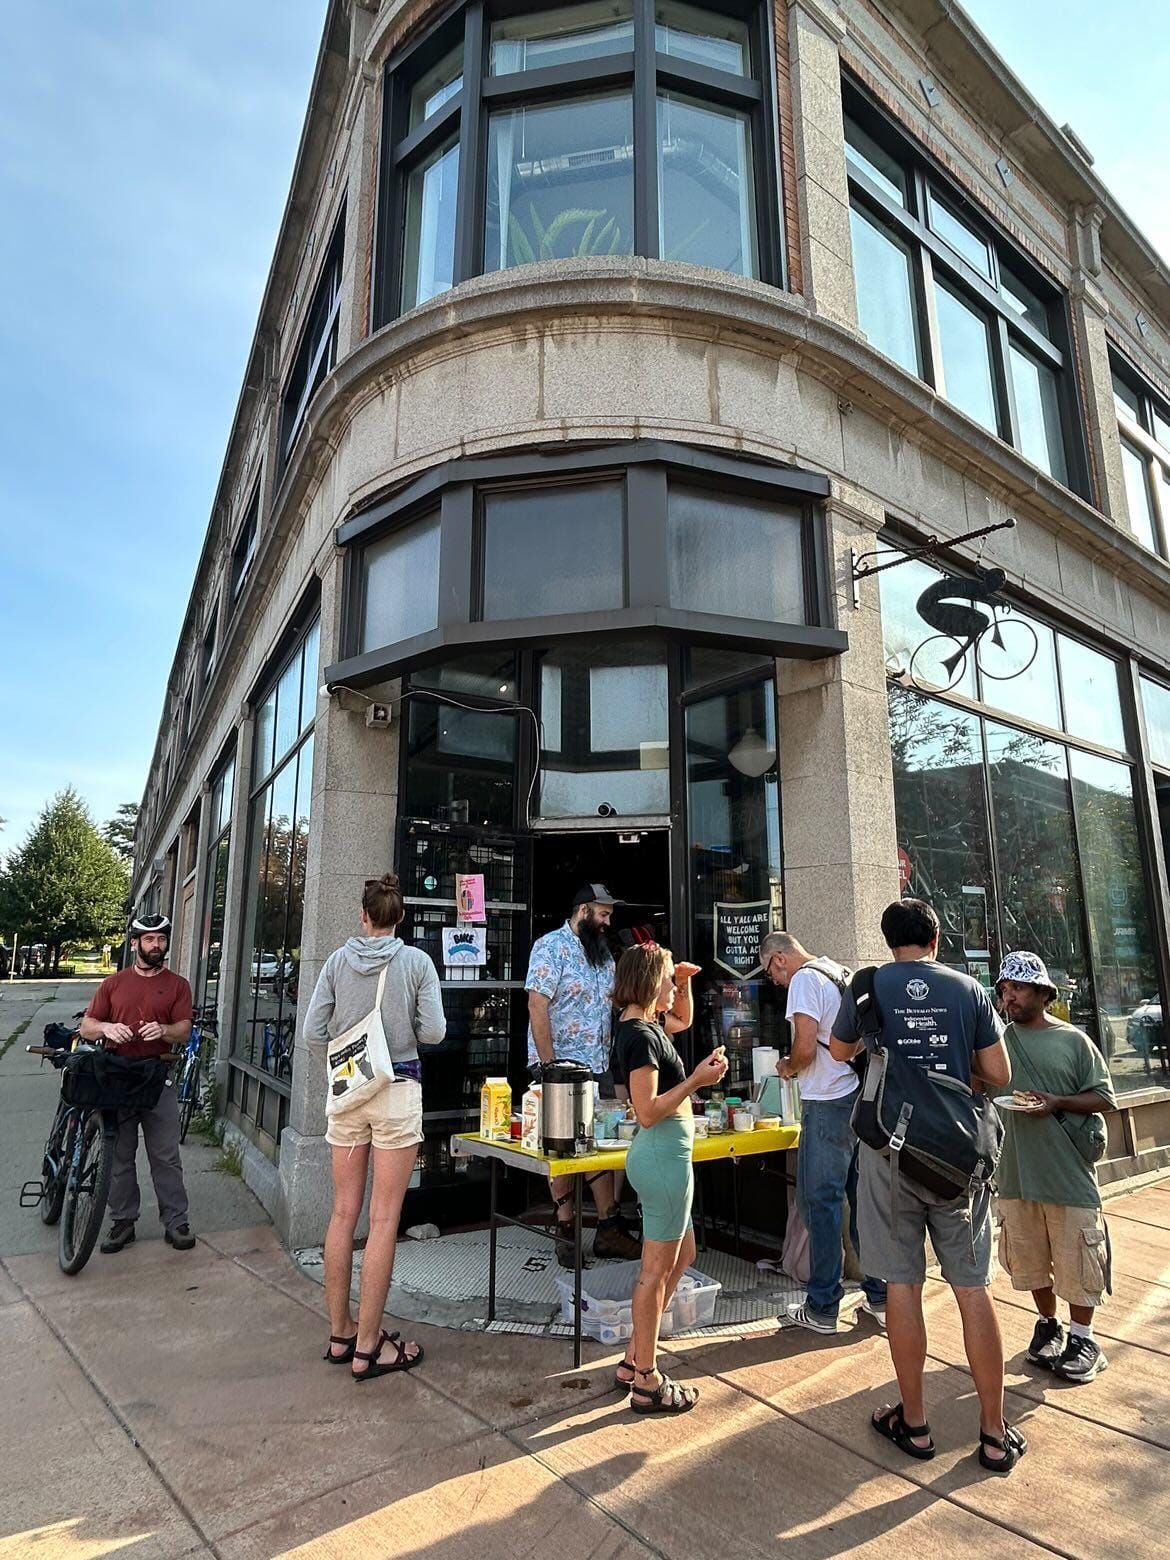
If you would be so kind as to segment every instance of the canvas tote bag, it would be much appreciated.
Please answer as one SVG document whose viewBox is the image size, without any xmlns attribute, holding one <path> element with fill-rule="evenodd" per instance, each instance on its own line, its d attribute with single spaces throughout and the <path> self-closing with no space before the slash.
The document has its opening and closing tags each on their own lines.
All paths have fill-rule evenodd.
<svg viewBox="0 0 1170 1560">
<path fill-rule="evenodd" d="M 327 1117 L 343 1114 L 360 1105 L 395 1077 L 382 1019 L 381 1007 L 388 965 L 379 974 L 374 1007 L 364 1018 L 330 1041 L 327 1048 L 328 1091 L 326 1107 Z"/>
</svg>

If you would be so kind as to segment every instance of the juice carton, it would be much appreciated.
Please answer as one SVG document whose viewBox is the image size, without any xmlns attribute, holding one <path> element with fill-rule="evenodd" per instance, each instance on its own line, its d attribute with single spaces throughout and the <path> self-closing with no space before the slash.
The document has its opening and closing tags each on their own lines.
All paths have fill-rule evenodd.
<svg viewBox="0 0 1170 1560">
<path fill-rule="evenodd" d="M 542 1091 L 540 1085 L 536 1084 L 530 1087 L 523 1096 L 521 1114 L 521 1147 L 539 1152 L 542 1146 L 541 1140 L 542 1120 L 541 1113 Z"/>
<path fill-rule="evenodd" d="M 511 1106 L 511 1088 L 506 1078 L 489 1078 L 484 1080 L 481 1090 L 480 1135 L 491 1139 L 508 1140 L 510 1136 Z"/>
</svg>

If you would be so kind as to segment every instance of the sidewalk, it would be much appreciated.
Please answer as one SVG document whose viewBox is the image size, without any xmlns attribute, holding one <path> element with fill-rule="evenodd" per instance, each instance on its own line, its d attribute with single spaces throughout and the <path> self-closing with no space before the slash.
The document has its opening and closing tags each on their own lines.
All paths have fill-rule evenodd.
<svg viewBox="0 0 1170 1560">
<path fill-rule="evenodd" d="M 928 1398 L 939 1455 L 931 1464 L 913 1464 L 864 1427 L 867 1414 L 892 1394 L 885 1342 L 869 1320 L 831 1340 L 795 1333 L 676 1345 L 665 1363 L 672 1374 L 702 1386 L 699 1409 L 678 1419 L 636 1419 L 609 1388 L 616 1354 L 588 1345 L 585 1369 L 573 1374 L 564 1341 L 410 1326 L 428 1352 L 419 1371 L 358 1387 L 319 1360 L 327 1333 L 321 1288 L 297 1271 L 240 1185 L 212 1169 L 192 1173 L 197 1249 L 183 1255 L 152 1239 L 64 1278 L 35 1213 L 4 1214 L 0 1232 L 0 1402 L 0 1557 L 240 1557 L 507 1557 L 762 1556 L 903 1553 L 1152 1557 L 1166 1553 L 1170 1501 L 1170 1181 L 1110 1202 L 1117 1289 L 1097 1328 L 1112 1367 L 1091 1387 L 1065 1386 L 1021 1367 L 1032 1317 L 1000 1280 L 995 1288 L 1009 1351 L 1009 1417 L 1023 1422 L 1032 1450 L 1009 1479 L 983 1474 L 973 1456 L 977 1416 L 954 1305 L 941 1282 L 928 1285 L 930 1344 Z M 5 1203 L 28 1168 L 31 1121 L 48 1122 L 55 1081 L 29 1073 L 19 1042 L 0 1063 L 0 1175 Z M 205 1181 L 230 1181 L 240 1200 L 217 1229 L 195 1205 L 216 1206 Z M 0 1005 L 0 1045 L 11 1016 Z"/>
</svg>

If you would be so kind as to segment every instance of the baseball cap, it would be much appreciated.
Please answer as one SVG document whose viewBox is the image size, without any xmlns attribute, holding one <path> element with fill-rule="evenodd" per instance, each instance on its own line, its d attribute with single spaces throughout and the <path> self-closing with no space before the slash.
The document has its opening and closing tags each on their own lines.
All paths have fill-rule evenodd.
<svg viewBox="0 0 1170 1560">
<path fill-rule="evenodd" d="M 996 984 L 1008 981 L 1018 984 L 1034 985 L 1048 990 L 1055 997 L 1058 992 L 1041 957 L 1033 952 L 1020 950 L 1006 954 L 1002 961 Z"/>
<path fill-rule="evenodd" d="M 624 902 L 615 898 L 604 884 L 596 883 L 588 883 L 581 886 L 574 895 L 571 908 L 575 909 L 584 904 L 595 903 L 602 906 L 611 907 Z"/>
</svg>

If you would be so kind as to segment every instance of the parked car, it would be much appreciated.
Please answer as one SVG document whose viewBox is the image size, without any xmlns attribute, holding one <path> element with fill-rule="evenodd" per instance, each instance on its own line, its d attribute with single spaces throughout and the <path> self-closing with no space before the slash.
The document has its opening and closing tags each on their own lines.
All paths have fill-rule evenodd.
<svg viewBox="0 0 1170 1560">
<path fill-rule="evenodd" d="M 1127 1018 L 1126 1039 L 1137 1055 L 1146 1060 L 1155 1059 L 1164 1054 L 1164 1036 L 1161 999 L 1156 995 L 1142 1001 Z"/>
<path fill-rule="evenodd" d="M 281 971 L 281 962 L 273 952 L 261 951 L 253 958 L 252 971 L 253 979 L 263 983 L 270 983 L 276 980 Z"/>
</svg>

